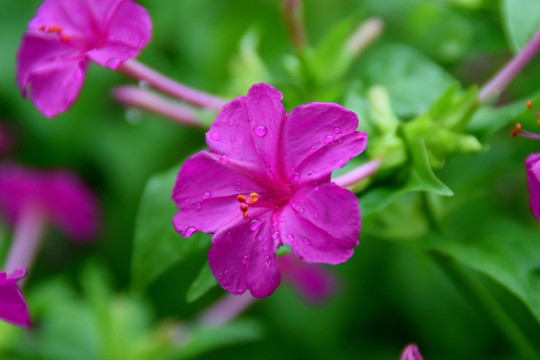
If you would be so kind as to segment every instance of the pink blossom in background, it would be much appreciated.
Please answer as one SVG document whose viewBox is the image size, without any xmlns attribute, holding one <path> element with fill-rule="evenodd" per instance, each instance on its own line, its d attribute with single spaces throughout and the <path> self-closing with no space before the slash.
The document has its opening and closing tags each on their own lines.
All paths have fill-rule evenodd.
<svg viewBox="0 0 540 360">
<path fill-rule="evenodd" d="M 295 108 L 287 115 L 281 102 L 282 94 L 266 83 L 253 85 L 247 95 L 237 98 L 224 107 L 205 136 L 209 151 L 202 151 L 189 158 L 180 169 L 172 196 L 179 210 L 173 220 L 174 228 L 185 238 L 198 231 L 214 234 L 208 257 L 210 269 L 223 289 L 239 295 L 249 289 L 253 296 L 259 298 L 271 295 L 279 284 L 281 278 L 274 252 L 283 244 L 289 245 L 296 256 L 306 262 L 336 264 L 348 261 L 358 243 L 361 222 L 358 200 L 353 193 L 331 182 L 330 177 L 333 170 L 341 167 L 364 150 L 368 135 L 356 130 L 358 123 L 357 116 L 339 105 L 327 103 L 311 103 Z"/>
<path fill-rule="evenodd" d="M 0 211 L 13 226 L 22 217 L 24 212 L 31 208 L 41 213 L 45 218 L 63 231 L 70 238 L 77 240 L 89 239 L 96 235 L 98 227 L 98 210 L 96 198 L 84 183 L 75 175 L 67 171 L 39 171 L 30 169 L 11 163 L 0 164 Z"/>
<path fill-rule="evenodd" d="M 17 286 L 17 281 L 25 275 L 25 269 L 19 269 L 8 276 L 5 272 L 0 272 L 0 319 L 9 323 L 19 326 L 28 328 L 31 326 L 31 322 L 26 303 L 20 291 Z"/>
<path fill-rule="evenodd" d="M 149 42 L 151 34 L 151 20 L 146 10 L 131 0 L 45 0 L 39 8 L 36 15 L 29 23 L 18 52 L 16 73 L 17 83 L 24 97 L 29 94 L 34 105 L 47 117 L 52 117 L 67 110 L 75 100 L 81 88 L 88 64 L 92 61 L 114 70 L 125 61 L 137 56 L 142 48 Z"/>
<path fill-rule="evenodd" d="M 406 346 L 401 355 L 400 360 L 423 360 L 423 358 L 418 349 L 417 345 L 413 344 L 410 344 Z"/>
<path fill-rule="evenodd" d="M 277 258 L 278 267 L 283 275 L 284 280 L 290 283 L 299 293 L 306 302 L 313 304 L 318 304 L 323 302 L 329 298 L 336 291 L 336 279 L 319 264 L 307 264 L 302 262 L 293 256 L 288 255 Z"/>
<path fill-rule="evenodd" d="M 530 206 L 533 213 L 536 218 L 540 221 L 540 153 L 535 153 L 537 154 L 532 154 L 526 159 L 525 164 L 527 175 L 528 184 L 530 196 Z"/>
</svg>

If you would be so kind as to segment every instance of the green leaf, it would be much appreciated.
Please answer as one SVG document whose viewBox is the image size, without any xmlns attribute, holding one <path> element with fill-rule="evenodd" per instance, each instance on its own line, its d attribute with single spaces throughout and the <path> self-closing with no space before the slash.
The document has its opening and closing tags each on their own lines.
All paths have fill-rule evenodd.
<svg viewBox="0 0 540 360">
<path fill-rule="evenodd" d="M 191 254 L 200 251 L 209 246 L 210 236 L 199 232 L 186 239 L 182 238 L 175 231 L 172 224 L 172 219 L 177 211 L 175 204 L 171 199 L 171 194 L 180 165 L 161 174 L 152 177 L 148 182 L 143 193 L 136 221 L 132 266 L 133 285 L 135 290 L 140 291 L 171 267 L 187 258 Z"/>
<path fill-rule="evenodd" d="M 206 261 L 199 274 L 189 289 L 186 295 L 186 301 L 189 303 L 193 302 L 198 299 L 218 284 L 210 269 Z"/>
<path fill-rule="evenodd" d="M 532 37 L 540 27 L 540 2 L 536 0 L 503 0 L 501 5 L 505 28 L 511 49 L 516 53 L 521 50 Z"/>
<path fill-rule="evenodd" d="M 455 81 L 444 69 L 414 49 L 403 45 L 394 44 L 382 46 L 370 54 L 362 64 L 360 75 L 366 82 L 367 87 L 379 84 L 384 86 L 389 93 L 393 110 L 400 117 L 412 117 L 425 113 L 430 107 Z"/>
</svg>

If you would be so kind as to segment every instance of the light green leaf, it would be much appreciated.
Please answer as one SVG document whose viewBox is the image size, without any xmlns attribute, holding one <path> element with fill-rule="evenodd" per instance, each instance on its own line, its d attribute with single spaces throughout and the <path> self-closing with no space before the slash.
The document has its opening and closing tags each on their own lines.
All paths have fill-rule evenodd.
<svg viewBox="0 0 540 360">
<path fill-rule="evenodd" d="M 186 301 L 189 303 L 193 302 L 198 299 L 218 284 L 210 269 L 206 261 L 199 274 L 192 284 L 188 291 L 186 295 Z"/>
<path fill-rule="evenodd" d="M 540 28 L 540 2 L 536 0 L 503 0 L 501 3 L 505 28 L 511 49 L 516 53 L 523 48 L 532 37 Z"/>
<path fill-rule="evenodd" d="M 177 210 L 175 205 L 171 198 L 171 194 L 180 165 L 166 172 L 152 177 L 148 182 L 143 193 L 136 221 L 132 266 L 133 285 L 136 290 L 140 291 L 172 266 L 186 259 L 190 254 L 200 251 L 209 246 L 209 235 L 198 232 L 186 240 L 174 231 L 172 219 Z"/>
</svg>

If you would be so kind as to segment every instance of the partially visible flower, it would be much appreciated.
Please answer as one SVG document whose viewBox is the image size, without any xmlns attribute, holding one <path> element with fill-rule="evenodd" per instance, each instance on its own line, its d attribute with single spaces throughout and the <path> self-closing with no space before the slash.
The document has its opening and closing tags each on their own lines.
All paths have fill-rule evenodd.
<svg viewBox="0 0 540 360">
<path fill-rule="evenodd" d="M 417 345 L 413 344 L 410 344 L 406 346 L 401 355 L 400 360 L 423 360 L 423 358 L 418 349 Z"/>
<path fill-rule="evenodd" d="M 330 181 L 331 171 L 341 167 L 364 150 L 367 140 L 366 133 L 356 131 L 358 120 L 355 114 L 336 104 L 324 103 L 311 103 L 295 108 L 287 115 L 281 102 L 283 95 L 268 84 L 256 84 L 246 94 L 225 105 L 205 136 L 210 151 L 202 151 L 189 158 L 180 169 L 172 196 L 179 209 L 173 221 L 176 231 L 186 238 L 198 231 L 214 234 L 208 257 L 210 269 L 223 289 L 239 295 L 249 289 L 252 295 L 259 298 L 269 296 L 280 283 L 280 274 L 276 261 L 275 251 L 283 244 L 289 245 L 296 256 L 306 262 L 336 264 L 348 261 L 358 243 L 361 222 L 358 200 L 354 194 Z"/>
<path fill-rule="evenodd" d="M 320 264 L 307 264 L 300 261 L 292 256 L 288 255 L 277 258 L 277 262 L 285 280 L 292 284 L 306 302 L 313 304 L 318 304 L 328 299 L 336 291 L 336 282 L 333 276 L 328 272 Z"/>
<path fill-rule="evenodd" d="M 24 97 L 30 93 L 30 97 L 36 107 L 47 117 L 52 117 L 67 110 L 75 100 L 80 90 L 88 64 L 92 61 L 115 70 L 125 61 L 137 56 L 142 48 L 149 42 L 151 33 L 151 21 L 145 9 L 131 0 L 45 0 L 39 8 L 36 15 L 28 24 L 28 29 L 23 36 L 17 57 L 17 83 Z"/>
<path fill-rule="evenodd" d="M 528 156 L 525 162 L 525 165 L 527 173 L 528 186 L 530 195 L 529 203 L 534 216 L 540 221 L 540 153 L 536 153 Z"/>
<path fill-rule="evenodd" d="M 14 236 L 5 267 L 5 271 L 9 272 L 22 267 L 29 269 L 37 252 L 42 232 L 46 222 L 51 222 L 66 234 L 69 238 L 81 241 L 90 239 L 95 236 L 98 228 L 98 211 L 97 202 L 93 194 L 81 180 L 72 173 L 65 171 L 38 171 L 29 169 L 10 163 L 0 164 L 0 213 L 15 227 Z"/>
<path fill-rule="evenodd" d="M 25 270 L 21 268 L 16 270 L 9 277 L 5 272 L 0 272 L 0 319 L 6 322 L 19 326 L 28 328 L 31 326 L 31 322 L 26 303 L 20 291 L 17 286 L 17 281 L 25 275 Z"/>
</svg>

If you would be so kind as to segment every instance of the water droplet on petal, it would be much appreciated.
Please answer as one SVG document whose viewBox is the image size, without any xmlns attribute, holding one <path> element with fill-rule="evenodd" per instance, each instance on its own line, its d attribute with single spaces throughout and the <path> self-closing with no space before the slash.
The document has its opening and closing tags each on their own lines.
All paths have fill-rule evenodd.
<svg viewBox="0 0 540 360">
<path fill-rule="evenodd" d="M 270 266 L 271 262 L 271 260 L 269 256 L 266 256 L 265 259 L 265 266 L 268 267 Z"/>
<path fill-rule="evenodd" d="M 247 264 L 248 260 L 248 256 L 246 255 L 245 254 L 242 258 L 242 264 L 245 264 L 243 265 Z"/>
<path fill-rule="evenodd" d="M 341 128 L 339 127 L 335 127 L 334 129 L 334 133 L 339 134 L 341 132 Z"/>
<path fill-rule="evenodd" d="M 288 234 L 287 237 L 289 241 L 294 243 L 295 241 L 294 235 L 290 234 Z"/>
<path fill-rule="evenodd" d="M 223 164 L 226 164 L 228 161 L 228 157 L 224 155 L 223 154 L 220 158 L 220 162 Z"/>
<path fill-rule="evenodd" d="M 215 141 L 220 141 L 221 138 L 217 132 L 213 132 L 210 136 L 211 139 Z"/>
<path fill-rule="evenodd" d="M 261 225 L 261 221 L 257 219 L 253 219 L 250 224 L 250 230 L 254 232 L 255 231 L 259 229 Z M 260 240 L 258 241 L 262 241 L 262 237 L 260 236 L 259 235 Z"/>
<path fill-rule="evenodd" d="M 223 275 L 227 276 L 229 274 L 229 270 L 225 270 L 223 273 Z"/>
<path fill-rule="evenodd" d="M 185 229 L 185 234 L 184 232 L 185 237 L 190 237 L 194 232 L 195 234 L 196 230 L 194 227 L 187 227 L 189 228 Z"/>
<path fill-rule="evenodd" d="M 329 143 L 333 141 L 334 140 L 334 136 L 332 135 L 327 135 L 324 139 L 324 143 Z"/>
<path fill-rule="evenodd" d="M 106 66 L 111 68 L 113 69 L 116 69 L 119 65 L 121 62 L 121 60 L 117 58 L 112 58 L 108 60 L 107 59 Z"/>
<path fill-rule="evenodd" d="M 267 251 L 269 247 L 266 243 L 263 247 L 263 250 L 266 251 Z"/>
<path fill-rule="evenodd" d="M 304 208 L 300 208 L 299 211 L 299 212 L 303 214 L 305 211 L 305 209 Z"/>
<path fill-rule="evenodd" d="M 262 242 L 263 240 L 263 238 L 260 234 L 257 238 L 259 242 Z"/>
<path fill-rule="evenodd" d="M 257 136 L 262 137 L 266 135 L 267 133 L 267 128 L 262 125 L 260 125 L 255 128 L 255 132 Z"/>
<path fill-rule="evenodd" d="M 233 126 L 235 122 L 234 118 L 229 118 L 228 123 L 229 126 Z"/>
<path fill-rule="evenodd" d="M 279 218 L 279 222 L 283 223 L 286 222 L 286 217 L 282 216 Z"/>
<path fill-rule="evenodd" d="M 196 204 L 197 210 L 201 210 L 202 208 L 202 206 L 200 202 L 199 202 Z"/>
<path fill-rule="evenodd" d="M 312 146 L 311 147 L 309 151 L 311 153 L 315 152 L 316 150 L 316 146 L 314 145 Z"/>
<path fill-rule="evenodd" d="M 313 216 L 314 219 L 319 219 L 319 214 L 318 213 L 314 213 Z"/>
<path fill-rule="evenodd" d="M 276 220 L 275 220 L 272 222 L 272 226 L 275 227 L 279 226 L 278 225 L 278 221 Z"/>
<path fill-rule="evenodd" d="M 311 176 L 316 172 L 312 170 L 308 172 L 308 176 Z"/>
<path fill-rule="evenodd" d="M 209 192 L 204 192 L 203 195 L 203 199 L 205 199 L 205 200 L 210 198 L 211 197 L 211 193 Z"/>
<path fill-rule="evenodd" d="M 300 178 L 300 174 L 298 172 L 294 172 L 293 176 L 293 180 L 294 182 L 298 182 L 299 178 Z"/>
<path fill-rule="evenodd" d="M 279 232 L 274 232 L 272 235 L 272 239 L 276 240 L 279 239 L 280 235 Z"/>
<path fill-rule="evenodd" d="M 306 238 L 304 238 L 303 241 L 305 245 L 309 245 L 310 244 L 310 240 Z"/>
<path fill-rule="evenodd" d="M 238 294 L 241 294 L 245 291 L 243 289 L 239 288 L 237 289 L 236 290 L 237 295 Z"/>
</svg>

